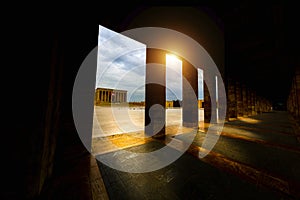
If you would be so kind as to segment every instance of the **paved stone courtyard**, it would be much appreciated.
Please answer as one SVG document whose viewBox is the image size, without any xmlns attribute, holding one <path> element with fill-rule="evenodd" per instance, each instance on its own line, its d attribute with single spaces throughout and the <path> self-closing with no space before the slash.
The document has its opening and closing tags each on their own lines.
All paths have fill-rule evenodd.
<svg viewBox="0 0 300 200">
<path fill-rule="evenodd" d="M 247 118 L 240 118 L 234 121 L 226 122 L 219 139 L 212 151 L 204 158 L 199 158 L 199 152 L 206 150 L 201 147 L 206 135 L 207 125 L 199 130 L 190 148 L 178 160 L 163 168 L 149 173 L 129 173 L 116 170 L 109 167 L 98 161 L 98 165 L 109 199 L 296 199 L 300 197 L 300 147 L 296 132 L 295 125 L 287 112 L 270 112 Z M 107 137 L 109 144 L 94 135 L 93 142 L 94 155 L 98 158 L 114 154 L 120 154 L 120 149 L 136 152 L 147 152 L 156 150 L 165 146 L 169 141 L 163 141 L 150 138 L 143 138 L 143 131 L 139 130 L 134 132 L 125 134 L 109 134 Z M 180 109 L 167 111 L 167 116 L 175 121 L 168 121 L 170 135 L 174 131 L 178 134 L 177 140 L 184 141 L 188 131 L 180 126 Z M 142 110 L 130 110 L 131 116 L 137 122 L 141 122 Z M 106 122 L 106 127 L 112 127 L 113 122 Z M 140 161 L 136 160 L 134 165 L 141 167 Z M 126 157 L 120 157 L 126 161 Z M 179 150 L 174 147 L 174 151 Z"/>
</svg>

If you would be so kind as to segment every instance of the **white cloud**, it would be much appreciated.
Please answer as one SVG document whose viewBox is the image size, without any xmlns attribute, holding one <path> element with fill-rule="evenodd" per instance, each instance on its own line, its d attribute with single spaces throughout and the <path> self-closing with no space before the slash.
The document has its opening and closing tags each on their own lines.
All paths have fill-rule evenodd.
<svg viewBox="0 0 300 200">
<path fill-rule="evenodd" d="M 145 73 L 146 51 L 146 47 L 145 45 L 120 34 L 112 31 L 104 27 L 99 26 L 98 51 L 98 57 L 96 83 L 96 87 L 100 87 L 117 89 L 128 90 L 128 100 L 133 99 L 140 101 L 144 101 L 145 95 L 144 96 L 145 91 L 143 86 L 145 83 Z M 136 88 L 141 88 L 137 91 Z"/>
<path fill-rule="evenodd" d="M 100 87 L 107 88 L 127 90 L 128 92 L 128 101 L 145 101 L 145 74 L 146 52 L 146 45 L 143 44 L 132 39 L 110 30 L 102 26 L 99 26 L 98 49 L 97 76 L 96 74 L 96 87 Z M 178 99 L 182 100 L 182 69 L 174 66 L 169 66 L 167 69 L 167 75 L 166 79 L 168 88 L 166 92 L 167 99 L 174 100 Z M 198 81 L 199 94 L 199 98 L 203 99 L 203 81 Z M 198 73 L 198 80 L 203 80 L 202 73 Z"/>
</svg>

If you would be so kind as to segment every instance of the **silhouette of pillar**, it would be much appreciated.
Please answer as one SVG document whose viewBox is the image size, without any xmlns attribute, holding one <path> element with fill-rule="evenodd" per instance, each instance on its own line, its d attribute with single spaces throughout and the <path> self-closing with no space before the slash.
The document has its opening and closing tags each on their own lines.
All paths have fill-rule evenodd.
<svg viewBox="0 0 300 200">
<path fill-rule="evenodd" d="M 267 99 L 264 99 L 264 112 L 268 112 L 268 103 Z"/>
<path fill-rule="evenodd" d="M 262 112 L 266 112 L 266 107 L 265 98 L 262 98 Z"/>
<path fill-rule="evenodd" d="M 148 137 L 151 136 L 155 138 L 165 138 L 165 120 L 166 112 L 165 114 L 166 91 L 166 52 L 158 49 L 147 48 L 146 53 L 146 81 L 145 94 L 146 92 L 145 101 L 145 133 Z M 156 64 L 150 64 L 155 62 Z M 162 66 L 157 64 L 162 64 Z"/>
<path fill-rule="evenodd" d="M 258 107 L 259 106 L 258 103 L 258 95 L 255 91 L 255 100 L 254 98 L 255 104 L 255 113 L 258 114 L 259 114 Z"/>
<path fill-rule="evenodd" d="M 259 95 L 257 98 L 257 109 L 259 114 L 263 113 L 262 112 L 262 99 Z"/>
<path fill-rule="evenodd" d="M 235 87 L 236 85 L 236 89 L 235 91 L 236 95 L 237 109 L 237 117 L 242 117 L 243 115 L 243 104 L 242 97 L 241 84 L 238 82 L 236 82 Z"/>
<path fill-rule="evenodd" d="M 227 106 L 227 102 L 225 106 L 225 103 L 227 101 L 227 97 L 226 92 L 223 92 L 223 90 L 221 88 L 225 87 L 224 84 L 223 80 L 225 80 L 224 77 L 220 77 L 223 75 L 217 77 L 217 92 L 218 96 L 216 98 L 217 117 L 217 121 L 220 122 L 224 122 L 224 117 L 226 118 L 227 109 L 226 111 Z"/>
<path fill-rule="evenodd" d="M 227 107 L 228 113 L 227 111 L 228 118 L 236 118 L 237 116 L 237 107 L 236 90 L 235 85 L 233 80 L 232 79 L 228 79 L 227 92 Z"/>
<path fill-rule="evenodd" d="M 264 99 L 262 96 L 261 103 L 261 108 L 262 112 L 265 112 L 265 108 Z"/>
<path fill-rule="evenodd" d="M 257 113 L 256 114 L 255 101 L 256 95 L 255 91 L 252 91 L 251 95 L 251 99 L 252 111 L 252 115 L 256 115 Z"/>
<path fill-rule="evenodd" d="M 252 115 L 252 111 L 251 96 L 251 89 L 247 88 L 247 106 L 248 104 L 247 112 L 248 114 L 246 115 L 251 116 Z"/>
<path fill-rule="evenodd" d="M 208 72 L 204 71 L 203 73 L 204 79 L 204 122 L 209 123 L 217 123 L 216 98 L 216 80 L 215 75 L 211 74 Z M 210 88 L 210 93 L 208 89 L 208 88 Z"/>
<path fill-rule="evenodd" d="M 298 113 L 297 98 L 297 93 L 296 80 L 296 76 L 293 81 L 292 88 L 292 107 L 291 107 L 293 115 L 296 117 L 298 117 Z"/>
<path fill-rule="evenodd" d="M 193 67 L 190 63 L 183 59 L 182 62 L 182 74 L 183 72 L 182 80 L 183 78 L 182 84 L 183 82 L 182 89 L 183 94 L 182 109 L 182 121 L 183 126 L 188 127 L 198 127 L 198 73 L 197 69 Z"/>
<path fill-rule="evenodd" d="M 248 108 L 247 93 L 247 88 L 243 83 L 242 88 L 242 94 L 243 108 L 243 116 L 248 116 Z"/>
<path fill-rule="evenodd" d="M 296 86 L 295 82 L 296 82 L 295 76 L 293 79 L 292 86 L 290 94 L 290 99 L 291 97 L 290 103 L 290 107 L 289 109 L 292 114 L 297 117 L 298 116 L 297 109 L 297 100 L 296 102 L 297 98 L 296 93 L 297 93 L 296 90 Z"/>
<path fill-rule="evenodd" d="M 296 70 L 295 81 L 295 93 L 294 91 L 295 101 L 294 107 L 295 112 L 295 116 L 298 117 L 300 116 L 300 68 L 299 66 Z"/>
</svg>

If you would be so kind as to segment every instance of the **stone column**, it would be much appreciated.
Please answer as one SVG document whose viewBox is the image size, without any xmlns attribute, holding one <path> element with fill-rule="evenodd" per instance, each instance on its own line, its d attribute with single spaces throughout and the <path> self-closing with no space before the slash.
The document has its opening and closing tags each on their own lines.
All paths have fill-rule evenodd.
<svg viewBox="0 0 300 200">
<path fill-rule="evenodd" d="M 252 115 L 252 111 L 251 96 L 251 89 L 247 88 L 247 107 L 248 105 L 247 112 L 248 114 L 246 115 L 251 116 Z"/>
<path fill-rule="evenodd" d="M 213 109 L 212 106 L 216 108 L 216 79 L 214 74 L 212 74 L 208 71 L 204 71 L 203 73 L 204 79 L 204 119 L 205 123 L 217 123 L 217 113 L 216 109 Z M 210 88 L 210 93 L 208 89 L 208 88 Z"/>
<path fill-rule="evenodd" d="M 258 107 L 258 111 L 260 115 L 262 112 L 262 99 L 259 95 L 257 99 Z"/>
<path fill-rule="evenodd" d="M 243 116 L 246 117 L 248 116 L 248 106 L 247 93 L 247 89 L 245 85 L 243 83 L 242 86 L 242 93 L 243 109 Z"/>
<path fill-rule="evenodd" d="M 235 89 L 236 94 L 237 110 L 237 117 L 242 117 L 243 115 L 243 106 L 242 95 L 241 84 L 238 82 L 237 81 L 235 85 L 236 87 L 236 91 Z"/>
<path fill-rule="evenodd" d="M 293 113 L 295 117 L 298 117 L 298 104 L 297 106 L 298 102 L 297 93 L 297 88 L 296 77 L 294 78 L 293 87 L 293 108 L 292 106 Z"/>
<path fill-rule="evenodd" d="M 291 106 L 291 111 L 294 116 L 297 116 L 296 107 L 297 109 L 297 104 L 296 100 L 297 100 L 296 94 L 295 79 L 294 77 L 292 84 L 291 95 L 291 104 L 290 108 Z"/>
<path fill-rule="evenodd" d="M 237 107 L 236 90 L 235 85 L 233 80 L 232 79 L 228 79 L 227 86 L 227 111 L 228 119 L 233 118 L 237 118 Z"/>
<path fill-rule="evenodd" d="M 292 85 L 292 89 L 291 93 L 292 99 L 292 103 L 291 107 L 292 113 L 296 118 L 298 116 L 297 107 L 297 93 L 296 82 L 296 78 L 294 77 Z"/>
<path fill-rule="evenodd" d="M 266 112 L 266 102 L 264 96 L 262 99 L 262 112 Z"/>
<path fill-rule="evenodd" d="M 146 85 L 145 89 L 146 93 L 145 98 L 145 133 L 147 137 L 151 136 L 155 138 L 165 138 L 165 119 L 166 115 L 165 111 L 166 93 L 166 52 L 162 50 L 156 49 L 147 48 L 146 53 Z"/>
<path fill-rule="evenodd" d="M 182 74 L 183 72 L 182 81 L 182 90 L 183 94 L 182 109 L 182 122 L 183 126 L 188 127 L 198 127 L 198 74 L 198 70 L 191 64 L 187 61 L 183 59 L 182 62 Z"/>
<path fill-rule="evenodd" d="M 252 111 L 252 115 L 256 115 L 257 114 L 256 111 L 255 105 L 256 106 L 255 100 L 256 96 L 256 92 L 254 91 L 252 91 L 251 96 Z"/>
<path fill-rule="evenodd" d="M 260 114 L 258 112 L 258 98 L 256 90 L 254 93 L 254 98 L 255 112 L 256 114 Z"/>
<path fill-rule="evenodd" d="M 99 103 L 99 94 L 100 94 L 98 89 L 96 89 L 94 99 L 94 105 L 98 105 Z"/>
<path fill-rule="evenodd" d="M 217 83 L 218 89 L 217 88 L 218 95 L 216 99 L 217 99 L 216 105 L 217 109 L 217 116 L 218 124 L 220 121 L 222 117 L 223 119 L 221 120 L 224 120 L 224 116 L 226 119 L 227 107 L 227 95 L 225 90 L 225 94 L 221 88 L 223 88 L 225 87 L 224 82 L 224 80 L 227 80 L 223 77 L 220 77 L 223 75 L 219 76 L 218 75 L 218 79 Z M 225 103 L 226 101 L 226 105 Z"/>
<path fill-rule="evenodd" d="M 298 69 L 297 71 L 296 69 L 295 85 L 296 85 L 295 88 L 296 92 L 295 90 L 295 101 L 296 103 L 295 102 L 296 106 L 295 104 L 296 110 L 295 108 L 296 112 L 296 117 L 299 117 L 300 115 L 300 69 Z"/>
<path fill-rule="evenodd" d="M 100 104 L 101 102 L 101 90 L 98 90 L 98 96 L 99 94 L 97 102 Z"/>
</svg>

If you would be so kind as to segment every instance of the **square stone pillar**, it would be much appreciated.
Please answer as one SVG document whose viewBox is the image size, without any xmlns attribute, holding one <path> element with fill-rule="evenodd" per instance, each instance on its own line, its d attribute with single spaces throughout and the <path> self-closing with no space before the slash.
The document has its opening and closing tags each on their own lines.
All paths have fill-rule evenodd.
<svg viewBox="0 0 300 200">
<path fill-rule="evenodd" d="M 227 111 L 228 119 L 233 118 L 237 118 L 237 107 L 236 90 L 235 85 L 233 80 L 232 79 L 228 79 L 227 86 Z"/>
<path fill-rule="evenodd" d="M 237 117 L 242 117 L 243 115 L 243 106 L 242 95 L 241 84 L 238 82 L 236 82 L 235 87 L 236 96 L 237 108 Z"/>
<path fill-rule="evenodd" d="M 247 92 L 247 88 L 243 83 L 242 88 L 242 93 L 243 109 L 243 116 L 246 117 L 248 116 L 248 107 Z"/>
<path fill-rule="evenodd" d="M 258 114 L 261 114 L 262 112 L 262 102 L 260 101 L 262 101 L 260 96 L 257 96 L 256 103 L 257 101 L 257 105 L 255 106 L 257 106 L 257 110 Z"/>
<path fill-rule="evenodd" d="M 166 95 L 166 52 L 161 50 L 155 49 L 147 48 L 146 53 L 146 79 L 145 94 L 146 92 L 145 99 L 145 132 L 146 136 L 150 137 L 151 136 L 155 138 L 165 138 L 165 125 L 166 113 L 165 109 Z"/>
<path fill-rule="evenodd" d="M 246 115 L 251 116 L 252 114 L 252 110 L 251 95 L 251 89 L 247 88 L 247 107 L 248 105 L 247 112 L 248 114 Z"/>
<path fill-rule="evenodd" d="M 216 79 L 214 74 L 209 74 L 211 73 L 205 71 L 203 72 L 204 80 L 204 122 L 207 123 L 217 123 L 217 110 L 212 108 L 212 106 L 217 107 L 216 100 Z M 208 89 L 209 87 L 210 89 L 210 90 Z"/>
<path fill-rule="evenodd" d="M 252 106 L 252 115 L 256 115 L 257 114 L 256 109 L 256 92 L 254 91 L 252 91 L 252 98 L 251 102 Z"/>
<path fill-rule="evenodd" d="M 299 68 L 296 72 L 295 81 L 295 93 L 294 91 L 295 95 L 294 93 L 295 99 L 295 111 L 296 117 L 300 117 L 300 70 Z"/>
<path fill-rule="evenodd" d="M 255 108 L 255 92 L 251 90 L 251 110 L 252 114 L 251 112 L 252 115 L 256 115 Z"/>
<path fill-rule="evenodd" d="M 183 98 L 182 105 L 182 122 L 183 126 L 188 127 L 198 127 L 198 77 L 198 73 L 197 69 L 193 67 L 190 63 L 184 60 L 182 60 L 182 69 L 183 73 L 182 80 L 183 78 L 182 85 Z"/>
<path fill-rule="evenodd" d="M 227 80 L 223 77 L 221 77 L 222 75 L 217 77 L 217 91 L 218 95 L 216 99 L 217 115 L 217 119 L 218 123 L 223 122 L 224 122 L 224 116 L 226 121 L 227 109 L 227 96 L 226 92 L 227 91 L 223 92 L 225 90 L 220 89 L 225 87 L 224 82 L 224 80 Z M 225 103 L 226 101 L 226 105 Z"/>
<path fill-rule="evenodd" d="M 98 105 L 100 102 L 100 93 L 99 89 L 96 90 L 95 99 L 95 105 Z"/>
</svg>

